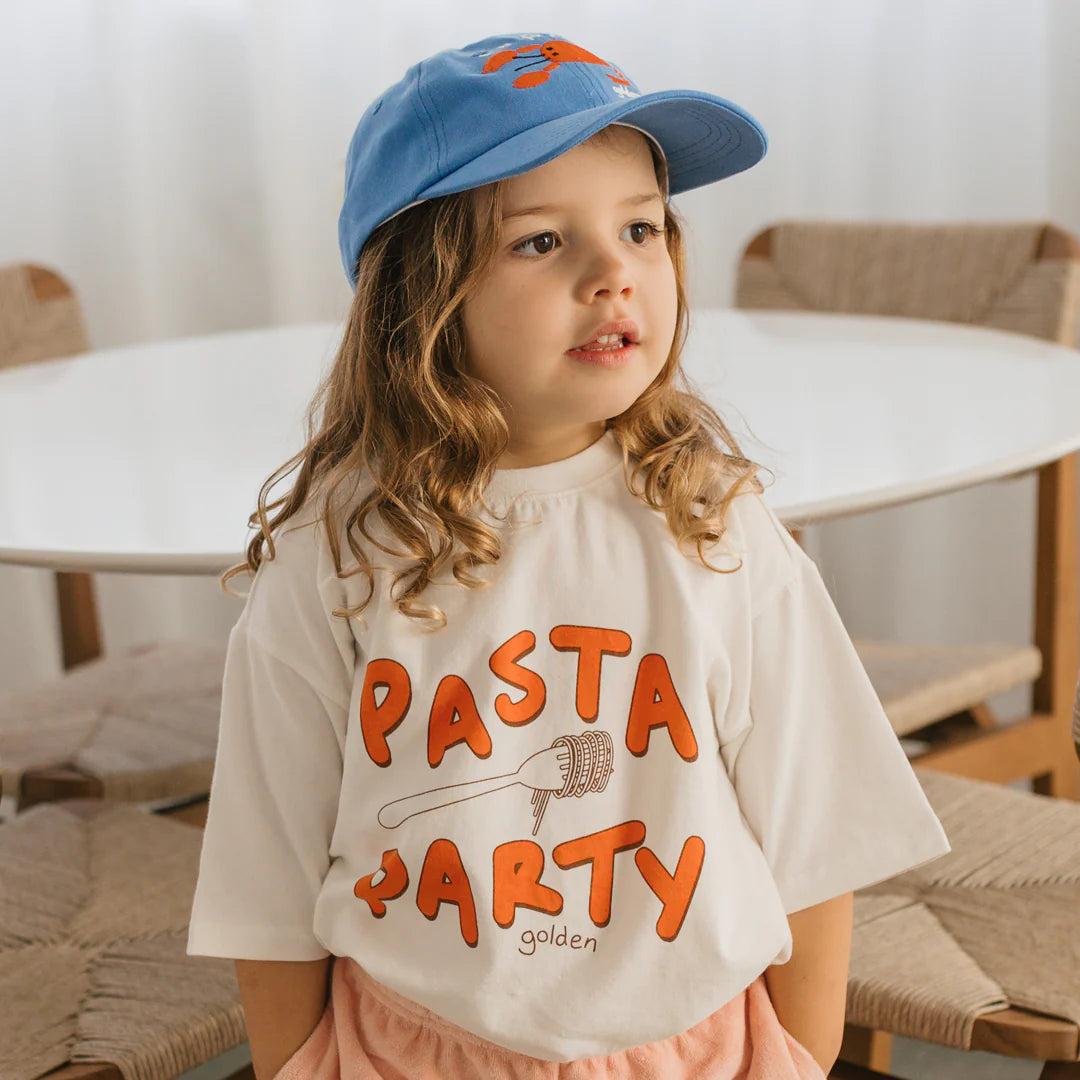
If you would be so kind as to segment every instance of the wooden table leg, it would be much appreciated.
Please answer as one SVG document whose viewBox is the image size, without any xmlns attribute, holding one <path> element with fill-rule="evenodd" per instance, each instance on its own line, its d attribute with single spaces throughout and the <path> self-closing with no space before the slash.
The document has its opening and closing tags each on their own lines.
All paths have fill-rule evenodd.
<svg viewBox="0 0 1080 1080">
<path fill-rule="evenodd" d="M 85 573 L 73 573 L 57 571 L 55 575 L 57 603 L 60 624 L 63 668 L 68 670 L 77 665 L 101 656 L 100 638 L 92 575 Z"/>
<path fill-rule="evenodd" d="M 1034 790 L 1040 793 L 1075 799 L 1080 798 L 1080 769 L 1071 734 L 1072 711 L 1080 668 L 1080 591 L 1078 585 L 1077 474 L 1077 453 L 1072 453 L 1038 469 L 1037 557 L 1035 579 L 1035 612 L 1034 641 L 1042 654 L 1042 674 L 1033 687 L 1033 713 L 1046 717 L 1051 729 L 1054 763 L 1050 771 L 1034 778 Z"/>
</svg>

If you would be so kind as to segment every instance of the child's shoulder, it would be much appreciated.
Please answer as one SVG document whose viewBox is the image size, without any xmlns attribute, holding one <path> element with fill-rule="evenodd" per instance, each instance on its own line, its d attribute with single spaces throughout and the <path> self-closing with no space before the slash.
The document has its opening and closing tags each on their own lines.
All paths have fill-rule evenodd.
<svg viewBox="0 0 1080 1080">
<path fill-rule="evenodd" d="M 770 541 L 778 541 L 785 547 L 795 543 L 789 531 L 782 523 L 770 504 L 769 492 L 753 475 L 740 477 L 729 472 L 723 474 L 722 489 L 725 499 L 729 499 L 728 505 L 734 522 L 750 537 Z"/>
<path fill-rule="evenodd" d="M 252 590 L 293 592 L 303 590 L 326 594 L 339 592 L 338 579 L 330 537 L 334 534 L 340 564 L 345 567 L 355 563 L 349 544 L 347 523 L 351 509 L 373 485 L 363 478 L 350 478 L 327 496 L 325 489 L 314 487 L 308 492 L 300 506 L 286 519 L 270 528 L 270 541 L 264 541 L 261 562 L 252 584 Z"/>
<path fill-rule="evenodd" d="M 724 528 L 723 537 L 724 549 L 741 560 L 748 574 L 750 592 L 759 602 L 786 586 L 798 575 L 802 563 L 808 558 L 770 505 L 766 489 L 754 475 L 742 476 L 730 471 L 723 474 L 723 494 L 727 501 L 723 518 Z"/>
</svg>

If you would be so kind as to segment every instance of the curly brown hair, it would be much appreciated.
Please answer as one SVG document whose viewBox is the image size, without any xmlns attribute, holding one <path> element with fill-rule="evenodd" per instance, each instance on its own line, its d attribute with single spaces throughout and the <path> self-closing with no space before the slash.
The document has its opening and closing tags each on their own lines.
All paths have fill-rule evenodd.
<svg viewBox="0 0 1080 1080">
<path fill-rule="evenodd" d="M 453 578 L 468 589 L 489 584 L 469 569 L 498 562 L 502 551 L 499 533 L 474 515 L 510 436 L 497 393 L 467 372 L 462 306 L 482 276 L 500 243 L 503 180 L 488 185 L 416 204 L 380 225 L 369 237 L 358 260 L 358 279 L 342 342 L 332 365 L 306 411 L 307 445 L 265 480 L 247 524 L 260 530 L 246 546 L 246 560 L 222 572 L 222 588 L 236 573 L 256 573 L 263 558 L 274 559 L 273 532 L 318 495 L 317 521 L 323 521 L 338 577 L 367 576 L 368 596 L 354 607 L 334 610 L 339 617 L 358 617 L 374 596 L 374 568 L 357 534 L 388 555 L 413 560 L 395 575 L 389 592 L 399 612 L 439 630 L 446 626 L 445 612 L 419 597 L 451 558 Z M 745 488 L 760 493 L 759 465 L 745 457 L 720 416 L 689 384 L 679 362 L 689 326 L 683 222 L 669 203 L 666 161 L 648 139 L 659 187 L 665 198 L 665 242 L 675 270 L 677 301 L 676 334 L 661 373 L 627 410 L 605 422 L 623 452 L 624 480 L 629 491 L 663 514 L 679 546 L 691 541 L 702 564 L 718 573 L 731 573 L 708 563 L 704 548 L 722 538 L 728 505 Z M 369 491 L 347 507 L 344 535 L 357 565 L 344 573 L 333 502 L 340 485 L 369 476 Z M 372 510 L 405 550 L 389 548 L 372 536 L 366 521 Z M 299 472 L 289 493 L 267 505 L 268 492 L 299 465 Z"/>
</svg>

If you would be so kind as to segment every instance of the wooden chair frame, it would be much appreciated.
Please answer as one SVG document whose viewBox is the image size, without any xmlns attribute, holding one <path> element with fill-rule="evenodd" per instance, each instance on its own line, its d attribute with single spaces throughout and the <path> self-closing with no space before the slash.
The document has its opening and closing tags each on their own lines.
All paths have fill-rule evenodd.
<svg viewBox="0 0 1080 1080">
<path fill-rule="evenodd" d="M 59 618 L 62 663 L 65 670 L 101 655 L 101 636 L 91 574 L 57 571 L 55 575 L 56 601 Z M 36 305 L 71 304 L 73 308 L 58 337 L 46 347 L 33 350 L 32 360 L 37 361 L 81 353 L 90 347 L 78 299 L 70 284 L 61 276 L 50 269 L 35 264 L 24 264 L 10 269 L 23 271 L 30 300 Z"/>
<path fill-rule="evenodd" d="M 984 702 L 919 732 L 919 738 L 930 742 L 930 749 L 911 758 L 913 765 L 1005 784 L 1028 778 L 1038 794 L 1080 799 L 1080 748 L 1072 738 L 1072 716 L 1080 665 L 1080 586 L 1078 582 L 1078 453 L 1071 453 L 1037 468 L 1038 487 L 1033 641 L 1043 656 L 1042 673 L 1032 686 L 1032 714 L 1002 727 Z M 1080 1080 L 1080 1028 L 1071 1021 L 1018 1008 L 1010 1008 L 979 1018 L 974 1025 L 971 1049 L 1045 1062 L 1039 1080 Z M 889 1033 L 847 1025 L 840 1058 L 887 1072 L 891 1061 L 893 1036 Z M 1043 229 L 1034 261 L 1065 260 L 1080 263 L 1080 244 L 1069 234 L 1049 224 Z M 1071 296 L 1058 321 L 1058 342 L 1071 346 L 1077 342 L 1077 296 Z M 773 229 L 765 229 L 744 249 L 747 257 L 769 258 Z M 799 541 L 801 531 L 794 527 L 791 534 Z"/>
<path fill-rule="evenodd" d="M 1080 765 L 1071 732 L 1073 703 L 1080 664 L 1080 592 L 1077 569 L 1080 540 L 1077 527 L 1078 453 L 1072 453 L 1039 468 L 1033 642 L 1043 655 L 1042 673 L 1033 684 L 1032 714 L 1002 727 L 984 703 L 921 732 L 918 738 L 931 742 L 931 748 L 910 759 L 917 766 L 1000 783 L 1030 779 L 1038 794 L 1080 799 Z M 798 541 L 801 531 L 790 530 Z M 933 747 L 936 737 L 942 745 Z"/>
<path fill-rule="evenodd" d="M 1080 771 L 1071 735 L 1071 709 L 1080 662 L 1080 593 L 1077 581 L 1078 542 L 1077 513 L 1078 453 L 1073 453 L 1039 467 L 1033 642 L 1043 655 L 1042 673 L 1033 684 L 1032 714 L 1002 726 L 984 702 L 920 730 L 918 738 L 929 743 L 929 748 L 911 759 L 915 765 L 1005 784 L 1029 778 L 1038 793 L 1074 799 L 1080 798 Z M 1033 263 L 1062 262 L 1073 265 L 1054 324 L 1056 342 L 1075 347 L 1080 309 L 1080 242 L 1070 233 L 1046 222 L 1039 232 Z M 758 232 L 744 249 L 743 262 L 771 259 L 776 225 Z"/>
</svg>

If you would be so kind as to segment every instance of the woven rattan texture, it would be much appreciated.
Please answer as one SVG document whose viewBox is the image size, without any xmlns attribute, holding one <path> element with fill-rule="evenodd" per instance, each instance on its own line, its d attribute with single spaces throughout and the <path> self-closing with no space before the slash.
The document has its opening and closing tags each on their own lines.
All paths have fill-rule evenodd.
<svg viewBox="0 0 1080 1080">
<path fill-rule="evenodd" d="M 854 645 L 895 732 L 903 737 L 931 723 L 1021 685 L 1034 682 L 1042 671 L 1042 657 L 1037 647 L 987 643 L 961 644 L 917 644 L 856 639 Z"/>
<path fill-rule="evenodd" d="M 34 768 L 69 766 L 102 779 L 105 797 L 129 802 L 196 796 L 208 792 L 216 747 L 226 646 L 215 642 L 177 641 L 157 643 L 86 663 L 43 685 L 0 697 L 0 761 L 6 791 L 15 792 L 21 773 Z"/>
<path fill-rule="evenodd" d="M 951 842 L 950 854 L 856 893 L 847 1013 L 848 1023 L 968 1050 L 977 1017 L 1012 1005 L 1080 1023 L 1080 804 L 989 783 L 916 768 L 917 775 Z"/>
<path fill-rule="evenodd" d="M 0 1075 L 6 1080 L 31 1080 L 67 1062 L 111 1061 L 128 1080 L 167 1080 L 228 1050 L 246 1038 L 234 968 L 231 961 L 185 955 L 187 927 L 198 867 L 202 831 L 126 805 L 81 801 L 36 806 L 0 827 L 0 1023 Z"/>
<path fill-rule="evenodd" d="M 770 229 L 768 256 L 746 255 L 739 266 L 735 302 L 738 308 L 831 311 L 905 317 L 977 324 L 1075 345 L 1077 332 L 1077 306 L 1080 301 L 1080 261 L 1062 258 L 1039 260 L 1038 255 L 1044 228 L 1043 223 L 941 224 L 838 222 L 783 222 Z"/>
<path fill-rule="evenodd" d="M 31 266 L 19 264 L 0 267 L 0 368 L 14 367 L 33 362 L 77 354 L 88 349 L 87 334 L 78 299 L 66 284 L 54 275 Z"/>
</svg>

